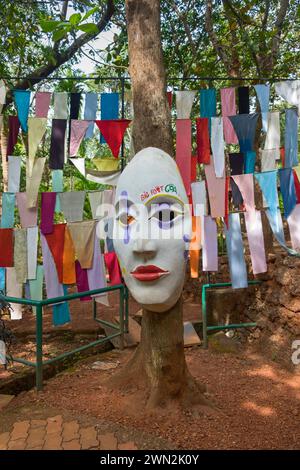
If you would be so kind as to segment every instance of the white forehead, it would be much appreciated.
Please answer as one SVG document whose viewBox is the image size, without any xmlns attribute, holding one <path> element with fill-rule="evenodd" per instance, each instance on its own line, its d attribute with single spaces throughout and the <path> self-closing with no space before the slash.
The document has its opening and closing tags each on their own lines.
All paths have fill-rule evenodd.
<svg viewBox="0 0 300 470">
<path fill-rule="evenodd" d="M 149 147 L 138 152 L 125 168 L 120 177 L 116 189 L 116 201 L 125 191 L 129 199 L 135 202 L 141 202 L 142 195 L 149 194 L 149 198 L 153 193 L 157 194 L 160 190 L 164 193 L 175 195 L 174 187 L 176 190 L 176 195 L 186 204 L 188 201 L 185 189 L 179 170 L 173 158 L 162 150 L 153 147 Z"/>
</svg>

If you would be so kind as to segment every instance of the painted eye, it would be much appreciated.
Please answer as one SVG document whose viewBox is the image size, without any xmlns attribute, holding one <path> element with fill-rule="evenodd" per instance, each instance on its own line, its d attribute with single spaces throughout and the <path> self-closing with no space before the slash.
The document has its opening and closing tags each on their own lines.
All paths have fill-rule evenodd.
<svg viewBox="0 0 300 470">
<path fill-rule="evenodd" d="M 131 224 L 136 220 L 133 216 L 126 213 L 123 213 L 119 215 L 118 219 L 121 225 L 126 226 L 130 225 Z"/>
<path fill-rule="evenodd" d="M 163 208 L 165 209 L 160 209 L 153 213 L 152 217 L 151 218 L 157 219 L 160 223 L 165 224 L 171 224 L 174 220 L 179 214 L 179 213 L 169 208 Z"/>
</svg>

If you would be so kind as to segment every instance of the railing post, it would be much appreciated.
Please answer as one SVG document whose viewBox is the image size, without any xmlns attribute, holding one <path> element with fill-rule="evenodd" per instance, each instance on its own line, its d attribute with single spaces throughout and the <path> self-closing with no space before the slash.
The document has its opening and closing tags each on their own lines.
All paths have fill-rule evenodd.
<svg viewBox="0 0 300 470">
<path fill-rule="evenodd" d="M 207 328 L 207 317 L 206 298 L 206 287 L 208 287 L 208 284 L 204 284 L 202 287 L 202 318 L 203 338 L 203 347 L 204 349 L 208 349 L 208 345 Z"/>
<path fill-rule="evenodd" d="M 128 289 L 125 284 L 124 289 L 125 307 L 125 325 L 124 329 L 125 333 L 128 333 L 129 331 L 128 319 L 129 315 L 129 293 Z"/>
<path fill-rule="evenodd" d="M 36 307 L 36 385 L 37 391 L 41 391 L 43 387 L 43 353 L 42 349 L 43 341 L 43 308 L 41 304 Z"/>
<path fill-rule="evenodd" d="M 120 290 L 119 312 L 119 316 L 120 332 L 120 349 L 123 350 L 124 348 L 124 288 L 125 290 L 124 285 Z"/>
</svg>

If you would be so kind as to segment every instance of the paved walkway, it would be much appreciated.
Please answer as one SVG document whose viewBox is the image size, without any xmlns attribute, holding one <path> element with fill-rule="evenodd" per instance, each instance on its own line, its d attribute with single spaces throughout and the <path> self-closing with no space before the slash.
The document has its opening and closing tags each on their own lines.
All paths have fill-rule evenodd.
<svg viewBox="0 0 300 470">
<path fill-rule="evenodd" d="M 7 432 L 0 434 L 0 450 L 96 450 L 137 450 L 136 444 L 132 441 L 126 441 L 120 442 L 114 433 L 110 432 L 102 432 L 97 426 L 83 426 L 76 420 L 69 421 L 60 415 L 44 419 L 34 419 L 14 422 L 12 429 Z"/>
</svg>

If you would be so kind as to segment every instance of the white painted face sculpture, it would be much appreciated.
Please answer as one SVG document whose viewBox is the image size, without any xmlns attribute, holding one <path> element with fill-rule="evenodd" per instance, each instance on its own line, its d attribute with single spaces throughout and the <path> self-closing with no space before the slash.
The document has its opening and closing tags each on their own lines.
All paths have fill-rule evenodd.
<svg viewBox="0 0 300 470">
<path fill-rule="evenodd" d="M 185 274 L 185 268 L 191 231 L 191 219 L 187 196 L 181 176 L 174 160 L 167 154 L 160 149 L 149 147 L 137 153 L 122 173 L 117 184 L 115 206 L 116 211 L 113 232 L 114 246 L 126 284 L 136 301 L 149 310 L 156 312 L 167 311 L 176 303 L 182 292 Z"/>
</svg>

